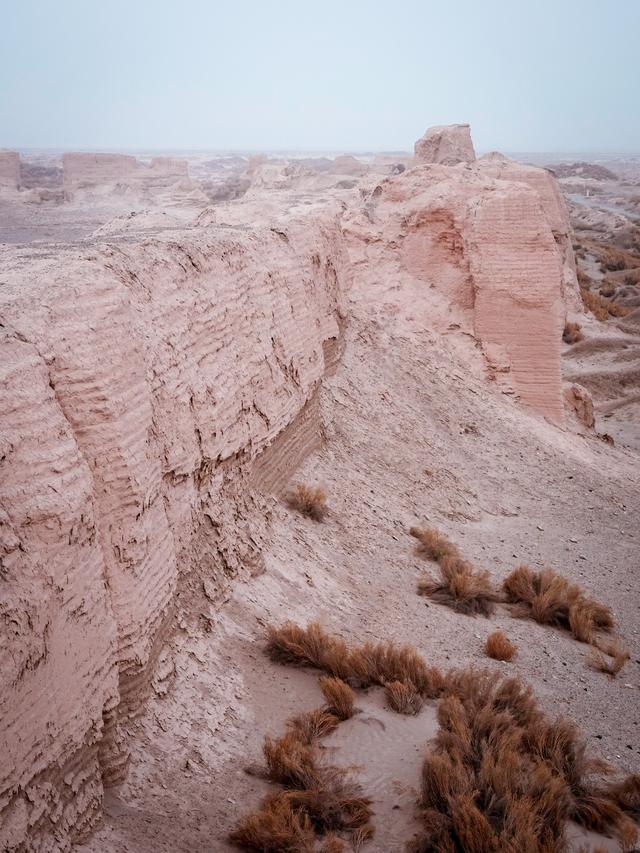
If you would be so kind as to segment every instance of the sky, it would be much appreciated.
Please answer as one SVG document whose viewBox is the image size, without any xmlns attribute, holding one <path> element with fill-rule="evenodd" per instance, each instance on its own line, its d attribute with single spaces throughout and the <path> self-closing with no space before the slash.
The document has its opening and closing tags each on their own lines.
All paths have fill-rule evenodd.
<svg viewBox="0 0 640 853">
<path fill-rule="evenodd" d="M 1 0 L 0 5 L 0 147 L 81 150 L 208 149 L 326 151 L 408 150 L 430 125 L 469 121 L 477 149 L 517 152 L 640 152 L 640 0 L 333 0 L 52 0 Z"/>
</svg>

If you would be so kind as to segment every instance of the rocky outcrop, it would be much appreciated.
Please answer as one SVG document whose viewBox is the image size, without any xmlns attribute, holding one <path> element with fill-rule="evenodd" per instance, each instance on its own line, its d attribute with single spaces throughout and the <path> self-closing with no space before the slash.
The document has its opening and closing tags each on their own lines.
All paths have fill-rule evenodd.
<svg viewBox="0 0 640 853">
<path fill-rule="evenodd" d="M 467 163 L 475 161 L 475 153 L 468 124 L 456 124 L 445 126 L 435 126 L 428 129 L 423 136 L 415 143 L 414 150 L 416 162 L 421 163 L 434 163 L 446 165 L 453 165 L 463 162 Z"/>
<path fill-rule="evenodd" d="M 332 163 L 331 170 L 332 174 L 355 176 L 360 176 L 364 174 L 368 171 L 367 166 L 352 155 L 345 154 L 335 157 Z"/>
<path fill-rule="evenodd" d="M 85 194 L 94 192 L 111 193 L 116 187 L 119 193 L 126 191 L 136 194 L 148 195 L 169 188 L 177 184 L 182 191 L 190 191 L 194 189 L 189 179 L 188 164 L 186 160 L 169 157 L 154 157 L 148 165 L 129 155 L 104 153 L 83 153 L 64 153 L 63 158 L 63 185 L 67 200 L 71 200 L 81 192 Z"/>
<path fill-rule="evenodd" d="M 63 255 L 58 262 L 32 259 L 28 276 L 7 255 L 1 296 L 0 379 L 0 649 L 0 752 L 0 849 L 68 851 L 71 840 L 89 829 L 99 814 L 103 786 L 122 778 L 127 755 L 120 724 L 139 712 L 171 623 L 176 591 L 189 573 L 197 571 L 214 597 L 238 573 L 258 570 L 263 510 L 252 512 L 251 471 L 272 445 L 301 451 L 292 426 L 300 421 L 305 442 L 313 432 L 311 401 L 333 353 L 349 274 L 336 214 L 325 208 L 324 214 L 279 222 L 275 229 L 210 229 Z M 258 476 L 274 482 L 265 460 Z"/>
<path fill-rule="evenodd" d="M 0 190 L 18 190 L 20 186 L 20 156 L 17 152 L 4 150 L 0 150 Z"/>
<path fill-rule="evenodd" d="M 361 211 L 349 215 L 346 223 L 355 265 L 369 283 L 373 300 L 382 279 L 407 289 L 407 311 L 415 313 L 419 304 L 429 317 L 429 323 L 444 332 L 452 326 L 476 338 L 483 348 L 488 376 L 505 392 L 519 397 L 523 404 L 561 426 L 565 423 L 560 368 L 560 349 L 570 266 L 566 256 L 571 247 L 557 237 L 569 235 L 569 227 L 548 181 L 553 179 L 542 169 L 540 176 L 519 173 L 517 180 L 507 178 L 507 166 L 500 166 L 503 178 L 488 176 L 489 166 L 462 169 L 435 165 L 418 167 L 378 184 L 369 194 Z M 573 272 L 572 288 L 578 290 Z"/>
</svg>

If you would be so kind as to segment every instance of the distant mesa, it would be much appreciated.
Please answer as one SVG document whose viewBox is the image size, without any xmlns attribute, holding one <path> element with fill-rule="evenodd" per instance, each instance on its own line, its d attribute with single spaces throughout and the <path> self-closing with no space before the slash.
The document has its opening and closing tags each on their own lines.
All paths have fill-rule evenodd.
<svg viewBox="0 0 640 853">
<path fill-rule="evenodd" d="M 360 176 L 367 172 L 367 166 L 352 155 L 346 154 L 335 157 L 331 167 L 331 172 L 334 174 L 354 176 Z"/>
<path fill-rule="evenodd" d="M 558 179 L 573 177 L 587 178 L 601 181 L 618 180 L 618 176 L 609 169 L 601 165 L 585 162 L 575 162 L 573 163 L 564 163 L 552 165 L 548 167 Z"/>
<path fill-rule="evenodd" d="M 154 189 L 167 187 L 179 181 L 189 181 L 188 160 L 164 156 L 152 158 L 149 165 L 130 155 L 109 153 L 72 152 L 63 154 L 63 179 L 65 194 L 70 199 L 77 191 L 110 187 L 115 184 L 122 183 L 141 189 Z"/>
<path fill-rule="evenodd" d="M 435 163 L 445 165 L 456 165 L 460 163 L 470 163 L 475 161 L 476 157 L 471 137 L 470 124 L 454 124 L 445 126 L 436 126 L 429 128 L 421 138 L 415 143 L 414 150 L 416 160 L 420 163 Z"/>
<path fill-rule="evenodd" d="M 0 188 L 5 189 L 18 190 L 20 186 L 20 156 L 17 152 L 5 150 L 0 150 Z"/>
</svg>

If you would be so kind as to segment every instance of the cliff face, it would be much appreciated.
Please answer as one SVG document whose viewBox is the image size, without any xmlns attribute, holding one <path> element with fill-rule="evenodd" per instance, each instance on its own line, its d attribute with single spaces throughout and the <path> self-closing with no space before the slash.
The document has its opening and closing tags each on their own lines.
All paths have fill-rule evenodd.
<svg viewBox="0 0 640 853">
<path fill-rule="evenodd" d="M 245 201 L 197 218 L 192 228 L 148 238 L 134 230 L 112 244 L 53 254 L 6 249 L 0 310 L 0 678 L 0 750 L 10 758 L 0 766 L 0 849 L 66 851 L 99 817 L 104 786 L 121 780 L 127 769 L 126 723 L 140 712 L 150 689 L 165 692 L 172 664 L 162 651 L 176 624 L 176 601 L 199 584 L 210 602 L 219 603 L 231 578 L 262 572 L 261 544 L 270 521 L 261 492 L 280 491 L 299 462 L 322 441 L 316 388 L 339 360 L 349 300 L 365 300 L 371 317 L 402 313 L 404 335 L 414 328 L 448 336 L 471 373 L 495 381 L 484 386 L 517 395 L 528 408 L 561 426 L 564 422 L 560 377 L 560 343 L 566 300 L 575 292 L 568 221 L 549 174 L 491 157 L 466 165 L 424 165 L 329 200 L 324 191 L 304 198 L 315 176 L 278 167 L 275 193 L 259 196 L 266 166 Z M 77 161 L 65 159 L 65 182 L 98 181 L 116 167 L 135 175 L 136 161 Z M 180 167 L 161 160 L 147 170 L 166 178 Z"/>
<path fill-rule="evenodd" d="M 20 157 L 18 153 L 12 151 L 0 150 L 0 189 L 18 190 L 20 185 Z"/>
<path fill-rule="evenodd" d="M 126 746 L 120 737 L 119 722 L 140 711 L 170 620 L 179 577 L 197 566 L 209 579 L 209 594 L 216 597 L 230 575 L 259 569 L 259 528 L 253 530 L 243 486 L 252 475 L 274 485 L 263 451 L 279 437 L 278 452 L 305 452 L 289 426 L 301 421 L 301 436 L 312 436 L 308 405 L 338 345 L 343 297 L 349 278 L 336 217 L 330 212 L 304 221 L 291 221 L 273 230 L 198 232 L 176 242 L 158 240 L 72 255 L 52 263 L 46 259 L 27 283 L 16 268 L 2 292 L 0 497 L 2 680 L 0 739 L 5 757 L 0 774 L 0 847 L 12 849 L 28 842 L 28 849 L 67 849 L 70 839 L 88 828 L 98 813 L 103 784 L 119 780 L 126 767 Z"/>
<path fill-rule="evenodd" d="M 531 177 L 524 167 L 526 179 L 514 167 L 513 180 L 494 179 L 487 164 L 468 166 L 424 165 L 374 186 L 361 209 L 349 215 L 347 227 L 353 254 L 374 295 L 382 282 L 393 281 L 407 290 L 407 311 L 413 311 L 425 298 L 425 289 L 431 291 L 426 322 L 442 331 L 456 327 L 477 340 L 484 353 L 488 375 L 507 393 L 516 394 L 525 405 L 559 425 L 564 425 L 560 364 L 561 335 L 565 316 L 565 300 L 577 290 L 566 214 L 548 185 L 546 172 Z"/>
</svg>

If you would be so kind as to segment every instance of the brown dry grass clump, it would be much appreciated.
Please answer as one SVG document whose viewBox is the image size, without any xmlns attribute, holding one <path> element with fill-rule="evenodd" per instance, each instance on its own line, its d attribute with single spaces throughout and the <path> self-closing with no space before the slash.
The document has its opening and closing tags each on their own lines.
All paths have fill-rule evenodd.
<svg viewBox="0 0 640 853">
<path fill-rule="evenodd" d="M 581 288 L 582 301 L 589 311 L 600 321 L 604 321 L 610 316 L 623 317 L 630 313 L 632 309 L 618 304 L 600 295 L 600 294 L 585 288 Z"/>
<path fill-rule="evenodd" d="M 590 647 L 588 657 L 588 662 L 591 667 L 599 671 L 608 674 L 614 679 L 630 658 L 630 652 L 618 638 L 615 638 L 608 643 L 598 642 Z"/>
<path fill-rule="evenodd" d="M 574 344 L 584 339 L 584 335 L 582 331 L 579 323 L 566 321 L 563 333 L 563 341 L 568 344 Z"/>
<path fill-rule="evenodd" d="M 620 782 L 612 784 L 608 789 L 608 793 L 620 808 L 624 812 L 637 822 L 640 821 L 640 774 L 634 774 L 628 776 Z"/>
<path fill-rule="evenodd" d="M 484 671 L 464 670 L 448 674 L 446 693 L 438 708 L 439 729 L 434 750 L 425 757 L 419 803 L 422 832 L 410 849 L 416 853 L 435 851 L 477 853 L 516 852 L 560 853 L 566 849 L 565 826 L 569 819 L 594 832 L 617 837 L 626 850 L 635 843 L 636 829 L 615 797 L 636 801 L 633 783 L 620 795 L 593 782 L 593 774 L 609 770 L 600 762 L 587 758 L 585 743 L 576 726 L 566 720 L 550 721 L 537 706 L 530 689 L 516 679 L 502 679 L 499 674 Z"/>
<path fill-rule="evenodd" d="M 493 588 L 489 573 L 475 568 L 471 563 L 463 559 L 457 547 L 442 533 L 434 528 L 421 528 L 411 527 L 409 533 L 420 542 L 416 547 L 416 552 L 425 558 L 438 562 L 441 579 L 437 581 L 427 574 L 420 578 L 417 589 L 418 594 L 428 596 L 439 603 L 446 605 L 461 613 L 472 615 L 479 613 L 488 616 L 493 612 L 495 603 L 501 599 L 499 593 Z"/>
<path fill-rule="evenodd" d="M 388 682 L 385 686 L 385 695 L 390 708 L 398 713 L 406 715 L 417 715 L 423 706 L 423 701 L 422 697 L 413 684 L 399 681 Z"/>
<path fill-rule="evenodd" d="M 351 718 L 354 713 L 355 694 L 351 687 L 341 679 L 333 676 L 324 676 L 319 679 L 320 687 L 326 700 L 329 712 L 334 715 L 341 721 Z"/>
<path fill-rule="evenodd" d="M 593 642 L 598 630 L 611 631 L 614 626 L 613 616 L 609 608 L 593 599 L 587 597 L 578 585 L 572 584 L 550 568 L 537 572 L 524 565 L 520 565 L 503 581 L 503 588 L 508 601 L 515 605 L 514 610 L 515 615 L 528 616 L 540 623 L 563 627 L 571 631 L 578 641 Z"/>
<path fill-rule="evenodd" d="M 485 644 L 485 650 L 487 655 L 493 659 L 503 661 L 511 661 L 516 654 L 517 648 L 501 630 L 496 630 L 487 637 Z"/>
<path fill-rule="evenodd" d="M 419 544 L 416 547 L 416 553 L 427 559 L 438 561 L 446 556 L 454 556 L 459 554 L 457 547 L 442 533 L 434 528 L 423 528 L 411 527 L 409 531 L 411 536 L 417 539 Z"/>
<path fill-rule="evenodd" d="M 315 849 L 315 834 L 309 818 L 301 809 L 295 810 L 283 791 L 266 797 L 258 811 L 242 819 L 230 834 L 228 839 L 234 844 L 250 851 L 278 853 L 312 853 Z"/>
<path fill-rule="evenodd" d="M 326 633 L 318 623 L 311 623 L 306 629 L 288 621 L 279 628 L 269 626 L 266 650 L 272 660 L 281 663 L 315 667 L 358 687 L 366 688 L 375 684 L 384 687 L 387 683 L 398 681 L 413 685 L 423 698 L 435 698 L 441 694 L 443 687 L 443 676 L 437 668 L 427 666 L 412 646 L 398 646 L 388 642 L 372 643 L 368 642 L 351 648 L 339 637 Z"/>
<path fill-rule="evenodd" d="M 319 708 L 302 714 L 292 718 L 287 723 L 288 727 L 298 740 L 304 744 L 311 744 L 316 740 L 326 736 L 336 729 L 340 722 L 340 718 L 333 713 L 329 709 Z"/>
<path fill-rule="evenodd" d="M 492 585 L 490 574 L 485 570 L 478 570 L 470 563 L 457 555 L 447 555 L 439 560 L 440 581 L 436 580 L 427 574 L 419 579 L 417 590 L 419 595 L 426 595 L 435 601 L 450 607 L 457 612 L 469 615 L 481 614 L 489 617 L 495 609 L 495 603 L 501 600 L 501 595 Z"/>
<path fill-rule="evenodd" d="M 322 521 L 327 513 L 326 498 L 326 492 L 320 487 L 315 487 L 302 484 L 297 484 L 292 491 L 287 494 L 286 499 L 287 505 L 292 509 L 296 510 L 304 516 L 318 522 Z"/>
<path fill-rule="evenodd" d="M 338 767 L 322 762 L 318 757 L 317 740 L 335 729 L 341 720 L 327 709 L 317 709 L 294 718 L 288 722 L 288 731 L 279 739 L 265 738 L 263 749 L 265 768 L 258 774 L 272 782 L 283 786 L 284 790 L 266 797 L 257 811 L 242 819 L 229 836 L 230 841 L 246 849 L 276 853 L 306 853 L 316 850 L 316 838 L 324 838 L 323 851 L 336 851 L 344 849 L 335 833 L 340 832 L 349 835 L 354 850 L 373 835 L 371 800 L 363 794 L 361 787 L 352 777 L 352 769 Z M 333 683 L 326 690 L 334 699 L 338 696 L 344 712 L 348 698 L 346 692 Z"/>
</svg>

